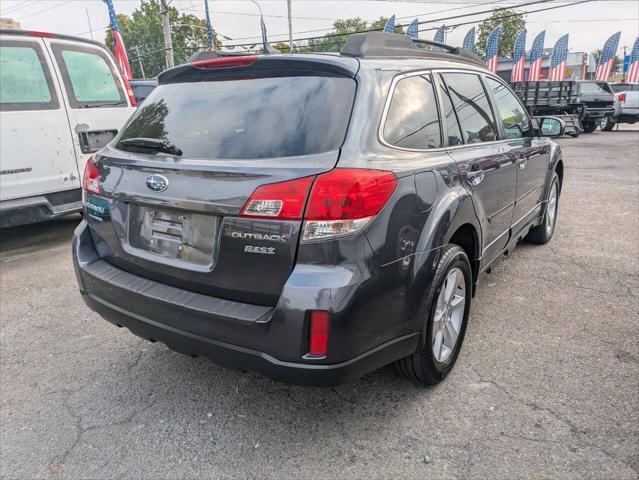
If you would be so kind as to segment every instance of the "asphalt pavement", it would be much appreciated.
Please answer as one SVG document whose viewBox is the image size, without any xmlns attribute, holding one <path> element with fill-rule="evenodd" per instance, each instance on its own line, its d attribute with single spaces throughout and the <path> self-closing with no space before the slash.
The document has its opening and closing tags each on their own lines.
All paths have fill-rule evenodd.
<svg viewBox="0 0 639 480">
<path fill-rule="evenodd" d="M 79 216 L 44 224 L 0 231 L 0 476 L 5 479 L 160 478 L 496 478 L 637 479 L 639 470 L 639 133 L 635 131 L 601 132 L 560 140 L 565 157 L 565 179 L 555 236 L 547 246 L 521 245 L 484 280 L 473 303 L 466 339 L 458 363 L 445 382 L 432 389 L 418 388 L 385 368 L 352 383 L 332 389 L 303 388 L 276 383 L 253 374 L 224 369 L 207 360 L 174 353 L 160 343 L 151 344 L 105 322 L 81 302 L 72 269 L 70 239 Z"/>
</svg>

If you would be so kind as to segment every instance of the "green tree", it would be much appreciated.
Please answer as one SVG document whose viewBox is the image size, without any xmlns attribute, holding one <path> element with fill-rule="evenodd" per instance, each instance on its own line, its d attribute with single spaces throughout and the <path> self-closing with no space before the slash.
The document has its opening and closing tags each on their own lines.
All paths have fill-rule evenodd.
<svg viewBox="0 0 639 480">
<path fill-rule="evenodd" d="M 479 33 L 476 48 L 478 54 L 484 57 L 487 38 L 492 30 L 497 26 L 501 26 L 502 28 L 499 46 L 499 53 L 500 57 L 508 57 L 512 56 L 515 40 L 520 31 L 525 28 L 525 21 L 524 14 L 513 9 L 494 11 L 490 17 L 479 25 Z"/>
<path fill-rule="evenodd" d="M 310 40 L 308 46 L 312 52 L 338 52 L 346 41 L 350 33 L 353 33 L 370 30 L 382 30 L 387 20 L 387 17 L 381 17 L 377 20 L 369 24 L 368 22 L 358 17 L 341 20 L 336 20 L 333 25 L 333 31 L 321 38 Z M 396 26 L 395 33 L 403 33 L 403 28 Z"/>
<path fill-rule="evenodd" d="M 125 41 L 133 75 L 138 78 L 142 77 L 140 61 L 147 77 L 153 77 L 158 75 L 165 67 L 164 41 L 162 24 L 161 7 L 158 0 L 142 0 L 141 5 L 131 13 L 131 17 L 124 15 L 118 15 L 120 29 Z M 185 63 L 193 53 L 207 48 L 208 44 L 206 21 L 193 15 L 182 14 L 173 7 L 169 7 L 169 19 L 171 27 L 175 64 Z M 109 48 L 113 49 L 112 31 L 109 27 L 106 32 L 105 43 Z M 220 43 L 214 31 L 214 43 L 219 47 Z"/>
</svg>

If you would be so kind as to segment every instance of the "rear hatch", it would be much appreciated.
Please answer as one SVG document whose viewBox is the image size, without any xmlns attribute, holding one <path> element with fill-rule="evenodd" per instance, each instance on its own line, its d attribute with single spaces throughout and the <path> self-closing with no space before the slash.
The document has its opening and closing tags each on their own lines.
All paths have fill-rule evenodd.
<svg viewBox="0 0 639 480">
<path fill-rule="evenodd" d="M 274 305 L 294 266 L 304 205 L 299 213 L 283 220 L 259 216 L 241 216 L 242 209 L 259 187 L 309 177 L 333 169 L 346 134 L 356 89 L 357 60 L 320 57 L 277 56 L 270 58 L 243 57 L 238 61 L 222 58 L 176 68 L 161 74 L 159 84 L 125 126 L 112 144 L 95 156 L 95 165 L 99 174 L 99 195 L 85 194 L 87 214 L 99 255 L 108 262 L 137 275 L 181 288 L 223 298 L 255 304 Z M 301 188 L 310 187 L 310 182 L 302 180 L 293 184 Z"/>
</svg>

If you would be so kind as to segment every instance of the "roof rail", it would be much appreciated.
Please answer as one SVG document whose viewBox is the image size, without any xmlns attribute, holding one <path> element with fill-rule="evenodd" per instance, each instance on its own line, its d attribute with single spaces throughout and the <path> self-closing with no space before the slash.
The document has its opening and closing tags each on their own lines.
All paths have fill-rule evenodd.
<svg viewBox="0 0 639 480">
<path fill-rule="evenodd" d="M 379 31 L 351 34 L 342 48 L 340 54 L 359 58 L 376 57 L 412 57 L 436 59 L 446 59 L 460 61 L 485 66 L 483 60 L 477 55 L 462 48 L 448 45 L 443 43 L 421 39 L 412 39 L 404 35 Z M 444 52 L 437 52 L 432 50 L 416 48 L 417 44 L 422 44 L 434 47 L 441 48 Z"/>
</svg>

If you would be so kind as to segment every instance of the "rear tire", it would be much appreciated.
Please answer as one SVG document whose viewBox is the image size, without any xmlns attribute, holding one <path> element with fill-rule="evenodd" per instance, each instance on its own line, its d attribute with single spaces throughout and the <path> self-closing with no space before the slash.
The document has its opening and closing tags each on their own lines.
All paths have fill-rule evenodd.
<svg viewBox="0 0 639 480">
<path fill-rule="evenodd" d="M 614 128 L 615 124 L 614 120 L 610 117 L 607 117 L 601 121 L 600 125 L 600 129 L 603 131 L 610 131 Z"/>
<path fill-rule="evenodd" d="M 583 122 L 583 127 L 584 133 L 591 133 L 595 131 L 597 127 L 597 124 L 593 121 Z"/>
<path fill-rule="evenodd" d="M 558 176 L 555 172 L 551 185 L 551 189 L 546 204 L 546 209 L 544 213 L 544 219 L 541 224 L 531 229 L 525 239 L 530 243 L 539 244 L 544 244 L 549 242 L 553 235 L 556 224 L 559 203 L 560 185 Z"/>
<path fill-rule="evenodd" d="M 424 320 L 419 343 L 414 353 L 393 363 L 393 367 L 397 373 L 423 386 L 433 385 L 443 380 L 453 367 L 457 359 L 464 338 L 470 307 L 472 291 L 472 274 L 470 262 L 464 250 L 455 244 L 447 244 L 442 250 L 433 280 L 425 293 L 418 316 Z"/>
</svg>

